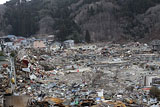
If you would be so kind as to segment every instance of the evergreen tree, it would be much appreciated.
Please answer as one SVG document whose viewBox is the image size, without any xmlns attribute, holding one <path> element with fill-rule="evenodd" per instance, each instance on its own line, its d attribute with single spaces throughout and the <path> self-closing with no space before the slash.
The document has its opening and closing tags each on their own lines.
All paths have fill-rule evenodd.
<svg viewBox="0 0 160 107">
<path fill-rule="evenodd" d="M 89 43 L 91 42 L 91 39 L 90 34 L 88 30 L 86 30 L 85 39 L 86 42 Z"/>
<path fill-rule="evenodd" d="M 73 18 L 69 17 L 71 16 L 71 10 L 68 8 L 71 3 L 75 2 L 75 0 L 33 0 L 29 2 L 25 1 L 27 0 L 22 0 L 21 4 L 19 1 L 20 0 L 11 0 L 5 4 L 6 6 L 6 11 L 4 15 L 4 17 L 6 25 L 7 26 L 3 28 L 6 28 L 5 32 L 19 36 L 25 36 L 27 37 L 38 33 L 43 34 L 52 34 L 57 35 L 58 40 L 62 41 L 66 40 L 69 35 L 72 35 L 73 31 L 74 32 L 80 33 L 80 27 L 74 22 Z"/>
</svg>

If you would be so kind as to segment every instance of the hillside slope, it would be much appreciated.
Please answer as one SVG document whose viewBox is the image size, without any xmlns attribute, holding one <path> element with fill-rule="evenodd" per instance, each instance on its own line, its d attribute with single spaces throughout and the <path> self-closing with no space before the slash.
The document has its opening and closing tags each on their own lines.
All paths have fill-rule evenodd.
<svg viewBox="0 0 160 107">
<path fill-rule="evenodd" d="M 52 34 L 56 35 L 57 39 L 61 41 L 68 39 L 73 39 L 80 43 L 85 37 L 87 31 L 91 37 L 91 40 L 95 42 L 100 41 L 128 41 L 132 40 L 134 41 L 145 40 L 160 39 L 160 34 L 159 36 L 160 30 L 160 0 L 33 0 L 29 1 L 23 0 L 21 4 L 18 0 L 12 0 L 4 5 L 6 6 L 5 11 L 0 11 L 0 32 L 1 31 L 0 35 L 7 34 L 13 34 L 27 37 L 39 34 L 44 35 L 48 34 Z M 5 24 L 1 24 L 2 22 Z"/>
<path fill-rule="evenodd" d="M 90 2 L 90 4 L 84 3 L 82 6 L 82 1 L 80 1 L 72 6 L 76 11 L 75 14 L 74 20 L 80 25 L 83 30 L 89 30 L 94 41 L 103 41 L 110 40 L 114 41 L 121 40 L 132 40 L 137 41 L 143 39 L 148 40 L 160 38 L 159 31 L 160 33 L 160 25 L 159 27 L 160 19 L 160 15 L 159 10 L 160 8 L 159 1 L 153 0 L 154 1 L 148 0 L 140 0 L 142 1 L 134 0 L 98 0 L 95 2 Z M 76 9 L 76 7 L 80 7 L 77 10 Z"/>
</svg>

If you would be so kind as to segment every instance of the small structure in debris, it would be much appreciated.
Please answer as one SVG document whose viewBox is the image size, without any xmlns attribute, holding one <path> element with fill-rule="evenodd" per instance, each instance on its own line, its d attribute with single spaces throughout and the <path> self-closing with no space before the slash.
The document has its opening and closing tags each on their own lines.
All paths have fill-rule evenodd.
<svg viewBox="0 0 160 107">
<path fill-rule="evenodd" d="M 64 41 L 64 48 L 70 48 L 74 46 L 74 40 L 68 40 Z"/>
<path fill-rule="evenodd" d="M 50 45 L 50 50 L 55 50 L 53 51 L 60 49 L 61 45 L 61 43 L 57 42 L 55 42 Z"/>
<path fill-rule="evenodd" d="M 0 43 L 4 45 L 5 46 L 12 46 L 13 44 L 13 43 L 10 38 L 6 37 L 1 37 L 0 39 Z"/>
<path fill-rule="evenodd" d="M 33 42 L 33 47 L 36 48 L 45 48 L 46 46 L 44 41 L 42 40 L 37 40 Z"/>
<path fill-rule="evenodd" d="M 154 51 L 160 51 L 160 40 L 155 40 L 151 42 L 153 52 Z"/>
</svg>

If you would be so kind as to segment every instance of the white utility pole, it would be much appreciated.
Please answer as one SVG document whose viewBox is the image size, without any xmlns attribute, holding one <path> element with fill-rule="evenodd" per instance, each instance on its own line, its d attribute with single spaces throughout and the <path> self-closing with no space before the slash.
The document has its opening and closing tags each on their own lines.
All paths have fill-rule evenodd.
<svg viewBox="0 0 160 107">
<path fill-rule="evenodd" d="M 9 56 L 10 60 L 11 68 L 9 70 L 7 67 L 7 70 L 9 74 L 10 84 L 12 92 L 15 90 L 16 84 L 16 75 L 14 62 L 14 58 L 10 56 L 10 58 Z M 12 78 L 13 80 L 14 78 L 14 84 L 13 82 Z"/>
</svg>

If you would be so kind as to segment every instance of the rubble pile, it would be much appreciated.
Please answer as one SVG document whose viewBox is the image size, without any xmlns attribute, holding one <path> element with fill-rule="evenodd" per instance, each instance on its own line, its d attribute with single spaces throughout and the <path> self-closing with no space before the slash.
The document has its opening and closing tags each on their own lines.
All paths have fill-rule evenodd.
<svg viewBox="0 0 160 107">
<path fill-rule="evenodd" d="M 27 105 L 32 107 L 37 106 L 41 107 L 56 106 L 64 107 L 71 106 L 92 106 L 97 107 L 101 106 L 116 107 L 137 107 L 142 105 L 144 107 L 149 107 L 155 104 L 153 101 L 150 101 L 149 92 L 146 88 L 151 87 L 151 84 L 147 85 L 149 80 L 146 79 L 155 75 L 160 77 L 159 54 L 156 52 L 152 51 L 150 47 L 146 44 L 140 43 L 129 43 L 124 45 L 116 44 L 105 44 L 101 43 L 103 44 L 98 44 L 82 46 L 75 46 L 74 48 L 53 50 L 55 51 L 42 49 L 24 48 L 19 50 L 15 58 L 15 63 L 16 79 L 10 78 L 7 69 L 11 66 L 7 67 L 2 67 L 0 74 L 0 80 L 2 81 L 0 84 L 0 97 L 3 99 L 6 95 L 11 94 L 15 96 L 29 96 L 29 100 Z M 6 103 L 1 100 L 0 104 Z M 14 83 L 15 87 L 11 87 Z"/>
</svg>

